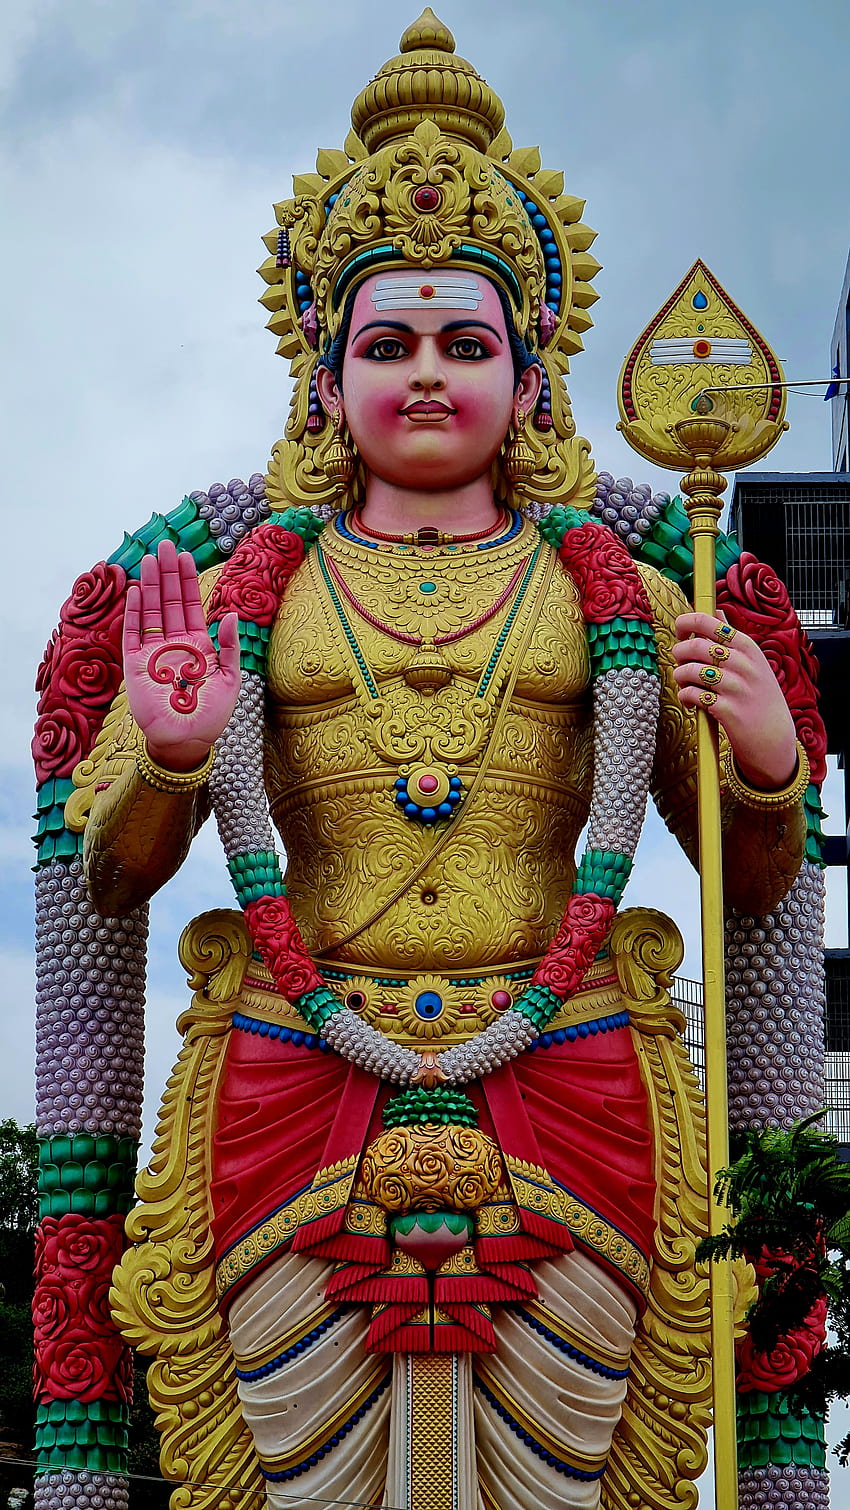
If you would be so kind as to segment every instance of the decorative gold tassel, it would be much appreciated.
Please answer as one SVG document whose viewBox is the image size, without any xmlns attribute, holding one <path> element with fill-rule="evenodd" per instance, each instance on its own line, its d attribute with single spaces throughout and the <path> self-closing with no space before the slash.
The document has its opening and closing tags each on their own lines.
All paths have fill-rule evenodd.
<svg viewBox="0 0 850 1510">
<path fill-rule="evenodd" d="M 354 452 L 344 439 L 342 433 L 343 422 L 341 411 L 337 409 L 333 417 L 336 433 L 326 450 L 322 459 L 323 471 L 343 489 L 350 484 L 355 474 L 356 460 Z"/>
<path fill-rule="evenodd" d="M 516 418 L 516 435 L 504 450 L 503 464 L 505 475 L 510 485 L 521 489 L 523 484 L 533 475 L 537 465 L 536 457 L 524 434 L 527 416 L 523 410 L 518 410 Z"/>
</svg>

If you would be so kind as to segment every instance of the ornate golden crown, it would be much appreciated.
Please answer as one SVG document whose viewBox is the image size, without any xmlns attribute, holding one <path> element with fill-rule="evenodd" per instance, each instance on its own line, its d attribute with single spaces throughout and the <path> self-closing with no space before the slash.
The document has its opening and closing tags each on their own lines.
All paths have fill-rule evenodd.
<svg viewBox="0 0 850 1510">
<path fill-rule="evenodd" d="M 269 287 L 262 296 L 281 355 L 290 358 L 297 383 L 285 442 L 279 444 L 269 478 L 271 496 L 298 503 L 327 501 L 327 477 L 323 479 L 318 434 L 324 423 L 309 382 L 319 357 L 339 330 L 347 292 L 365 276 L 403 265 L 430 268 L 448 265 L 479 271 L 497 283 L 509 297 L 517 331 L 540 358 L 547 382 L 548 406 L 533 442 L 539 463 L 526 493 L 546 498 L 585 495 L 588 467 L 580 462 L 575 435 L 564 378 L 592 320 L 588 310 L 598 296 L 590 285 L 600 265 L 588 250 L 596 234 L 580 220 L 585 201 L 563 193 L 563 173 L 542 169 L 537 148 L 515 149 L 505 129 L 502 102 L 467 61 L 455 55 L 454 37 L 429 8 L 402 36 L 399 55 L 389 61 L 355 100 L 344 150 L 320 149 L 315 172 L 294 178 L 295 197 L 275 205 L 277 227 L 263 238 L 270 254 L 259 270 Z M 574 455 L 567 466 L 566 441 Z"/>
</svg>

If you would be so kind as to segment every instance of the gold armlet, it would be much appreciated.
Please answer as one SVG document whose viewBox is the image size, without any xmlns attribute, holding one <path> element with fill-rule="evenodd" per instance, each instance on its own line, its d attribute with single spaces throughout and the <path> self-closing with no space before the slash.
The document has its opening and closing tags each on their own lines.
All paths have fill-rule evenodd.
<svg viewBox="0 0 850 1510">
<path fill-rule="evenodd" d="M 736 766 L 730 745 L 725 740 L 721 755 L 722 780 L 727 794 L 743 805 L 754 810 L 780 809 L 802 799 L 810 781 L 810 772 L 808 758 L 802 745 L 797 740 L 797 768 L 790 783 L 777 791 L 767 791 L 752 787 L 743 780 Z"/>
<path fill-rule="evenodd" d="M 147 785 L 160 792 L 173 795 L 192 791 L 204 785 L 209 777 L 215 758 L 215 746 L 211 747 L 208 755 L 201 766 L 191 771 L 178 773 L 167 770 L 151 760 L 146 743 L 136 752 L 136 769 Z"/>
</svg>

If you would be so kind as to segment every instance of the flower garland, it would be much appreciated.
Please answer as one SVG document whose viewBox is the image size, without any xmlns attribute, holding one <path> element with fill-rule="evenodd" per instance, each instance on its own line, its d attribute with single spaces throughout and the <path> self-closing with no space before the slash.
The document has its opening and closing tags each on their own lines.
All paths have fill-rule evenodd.
<svg viewBox="0 0 850 1510">
<path fill-rule="evenodd" d="M 648 597 L 628 550 L 607 528 L 578 510 L 557 507 L 538 526 L 576 584 L 586 624 L 593 682 L 595 771 L 590 813 L 589 838 L 561 924 L 522 997 L 477 1037 L 438 1056 L 441 1073 L 455 1085 L 480 1077 L 530 1046 L 563 1002 L 577 991 L 608 934 L 629 876 L 646 806 L 659 703 L 657 656 Z M 271 631 L 287 582 L 324 525 L 309 509 L 292 509 L 253 530 L 222 571 L 208 606 L 208 620 L 214 641 L 224 613 L 237 612 L 242 653 L 242 685 L 233 718 L 219 741 L 209 788 L 231 875 L 256 950 L 270 971 L 277 991 L 289 1000 L 311 1028 L 344 1057 L 392 1082 L 407 1082 L 421 1069 L 417 1053 L 394 1043 L 344 1005 L 323 980 L 310 957 L 291 912 L 274 843 L 262 779 L 263 706 L 267 654 Z"/>
</svg>

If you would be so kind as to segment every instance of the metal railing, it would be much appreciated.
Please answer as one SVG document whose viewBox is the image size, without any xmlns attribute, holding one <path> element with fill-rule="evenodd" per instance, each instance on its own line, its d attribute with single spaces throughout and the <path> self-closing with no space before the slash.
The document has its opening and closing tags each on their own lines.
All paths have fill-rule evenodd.
<svg viewBox="0 0 850 1510">
<path fill-rule="evenodd" d="M 850 959 L 840 962 L 846 967 L 837 972 L 829 969 L 830 960 L 827 956 L 827 981 L 830 1008 L 828 1016 L 824 1103 L 828 1113 L 821 1125 L 836 1138 L 841 1146 L 850 1152 Z M 673 1002 L 684 1014 L 686 1021 L 684 1043 L 701 1085 L 705 1084 L 704 1024 L 701 982 L 677 976 L 671 992 Z M 844 1005 L 845 1011 L 836 1010 Z"/>
</svg>

